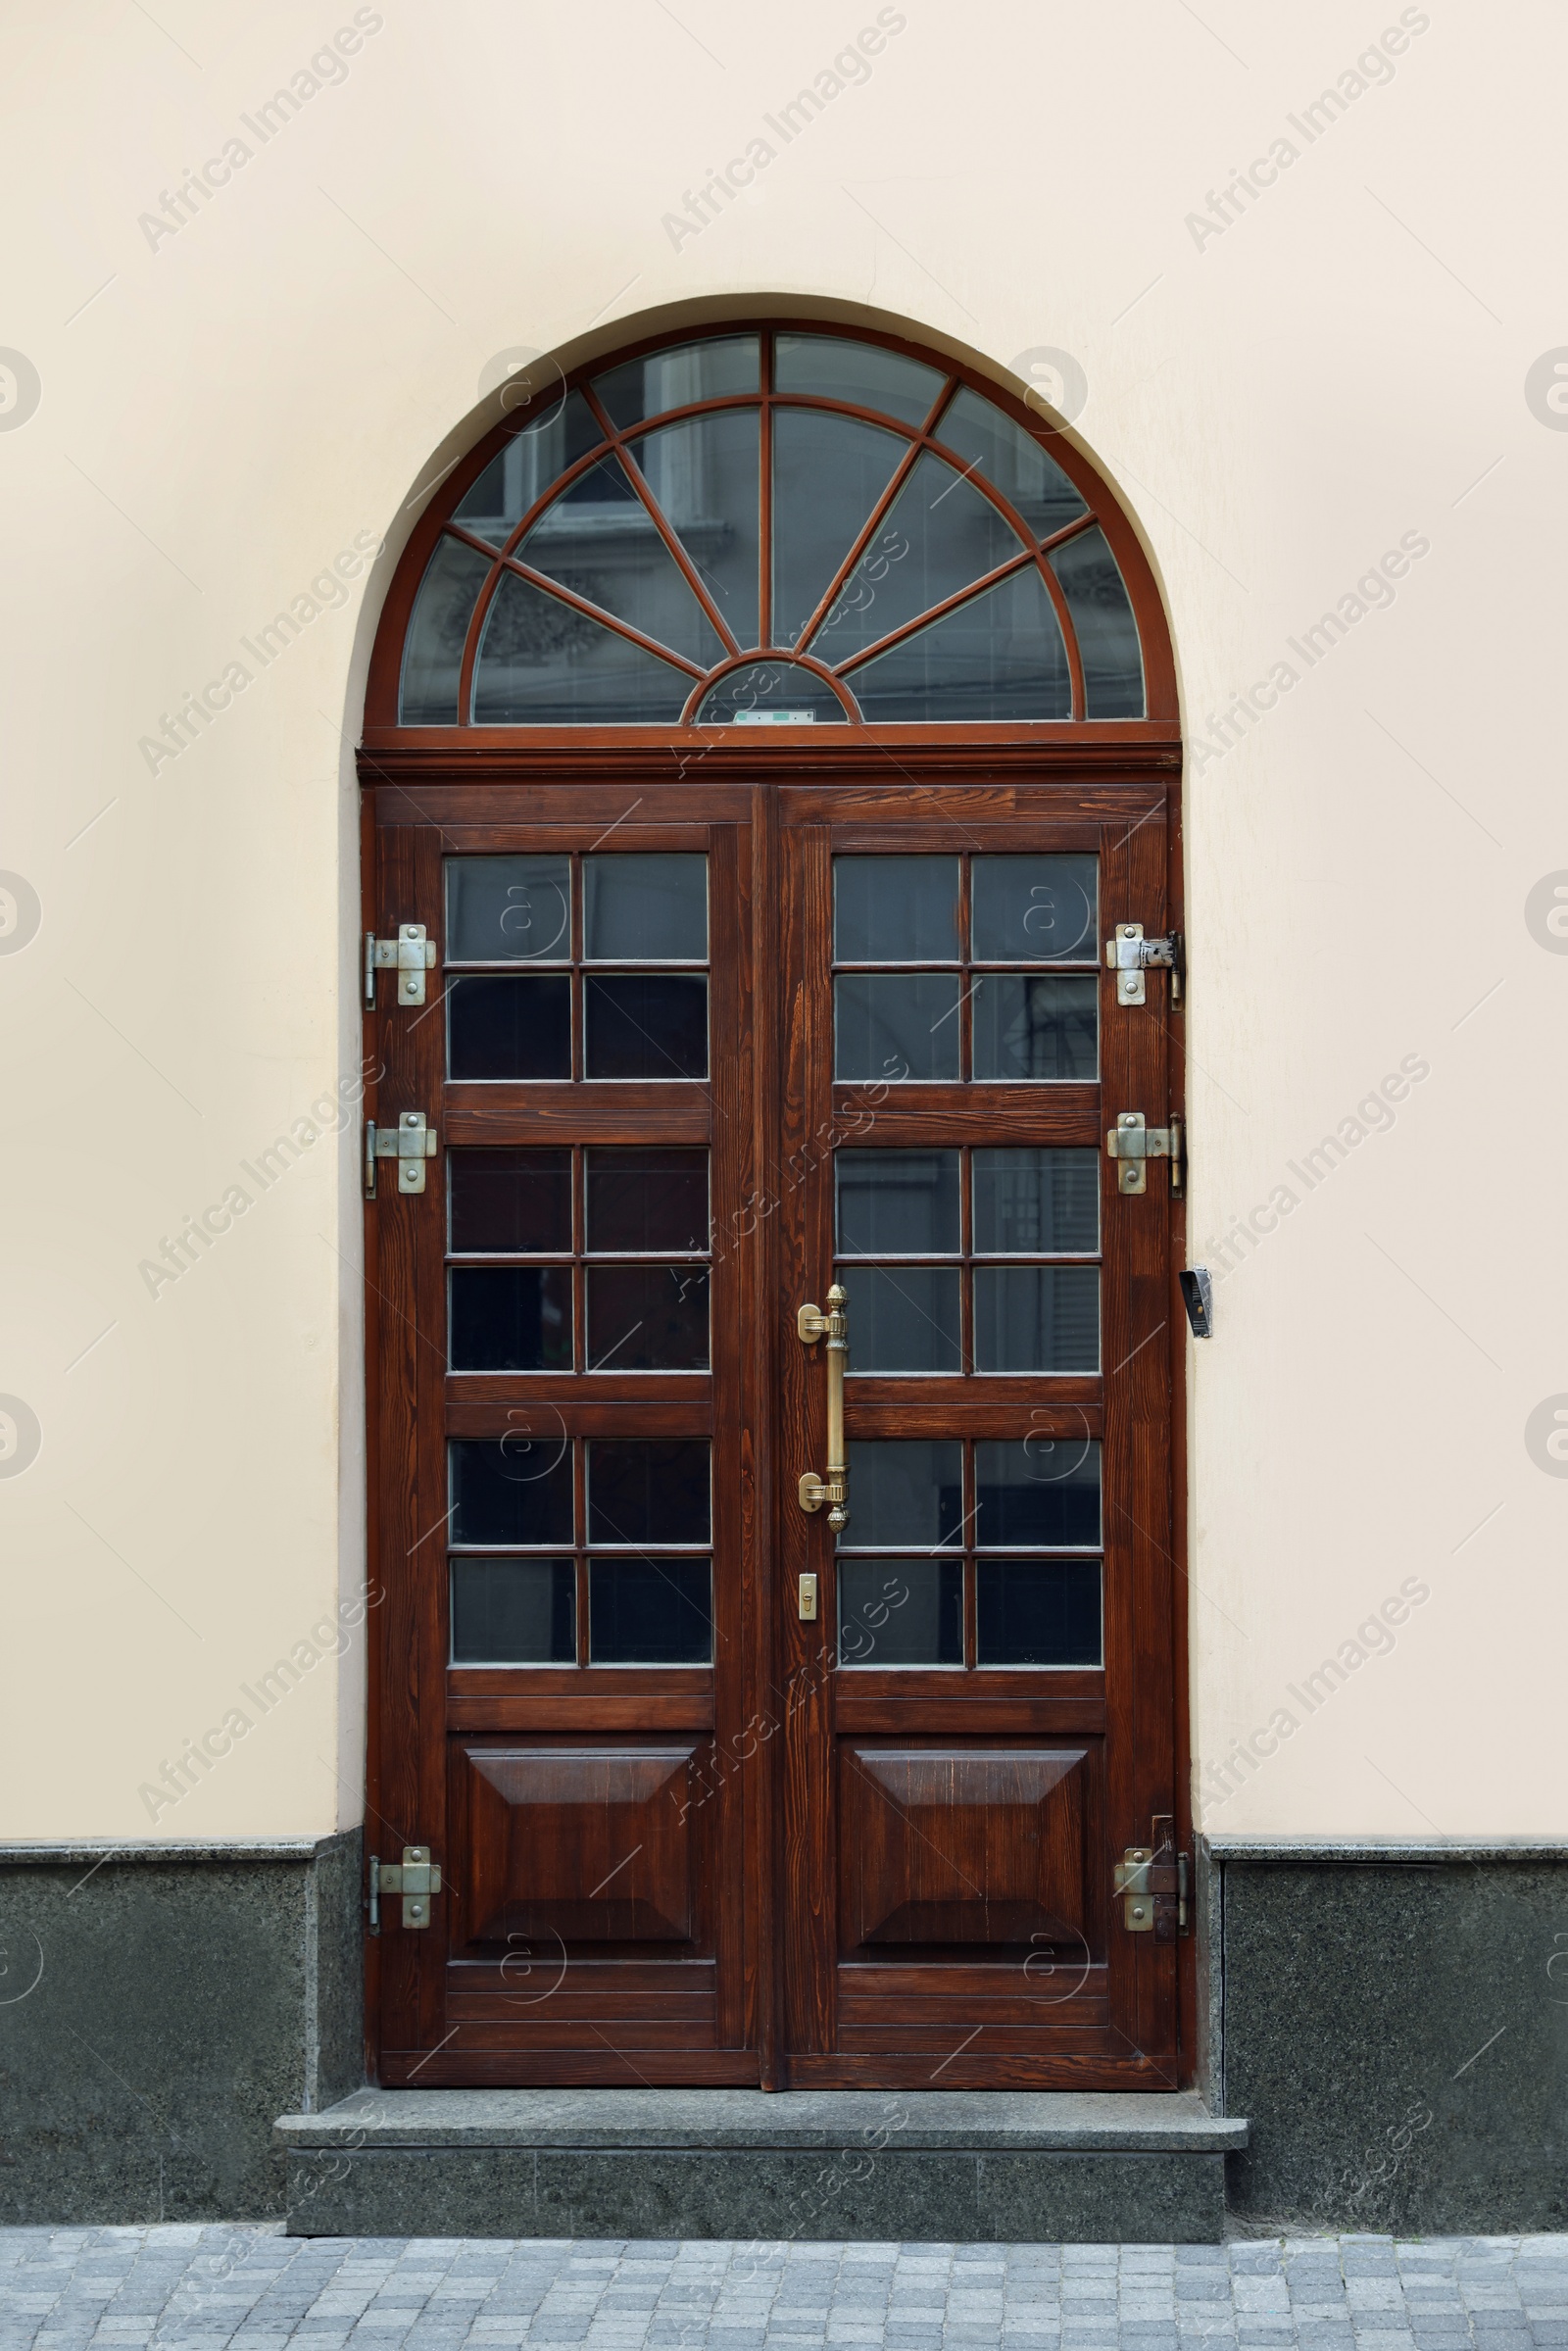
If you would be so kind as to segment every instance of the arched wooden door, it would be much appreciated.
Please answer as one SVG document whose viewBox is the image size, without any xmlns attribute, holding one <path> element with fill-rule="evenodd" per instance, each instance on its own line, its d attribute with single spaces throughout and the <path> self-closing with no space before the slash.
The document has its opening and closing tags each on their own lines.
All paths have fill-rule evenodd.
<svg viewBox="0 0 1568 2351">
<path fill-rule="evenodd" d="M 1176 724 L 1157 598 L 1128 523 L 1083 459 L 992 389 L 891 340 L 776 328 L 629 353 L 503 428 L 455 473 L 405 557 L 378 645 L 366 735 L 368 1051 L 379 1071 L 367 1155 L 373 1556 L 386 1592 L 372 1696 L 370 1841 L 379 1867 L 370 1983 L 384 2082 L 1167 2085 L 1181 2076 L 1183 1780 L 1172 1434 L 1179 1377 L 1179 967 L 1110 968 L 1105 942 L 1174 938 Z M 1154 1864 L 1117 1891 L 1128 1853 Z"/>
</svg>

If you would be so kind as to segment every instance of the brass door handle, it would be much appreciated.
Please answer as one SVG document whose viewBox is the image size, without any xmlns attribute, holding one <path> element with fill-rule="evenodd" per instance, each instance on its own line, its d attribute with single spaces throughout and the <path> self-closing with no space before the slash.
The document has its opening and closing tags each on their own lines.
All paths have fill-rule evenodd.
<svg viewBox="0 0 1568 2351">
<path fill-rule="evenodd" d="M 799 1307 L 797 1319 L 798 1334 L 805 1345 L 813 1347 L 819 1339 L 826 1338 L 827 1408 L 827 1456 L 826 1479 L 808 1471 L 800 1477 L 798 1491 L 802 1510 L 814 1513 L 826 1502 L 831 1505 L 827 1524 L 837 1532 L 848 1522 L 848 1474 L 844 1431 L 844 1377 L 849 1347 L 846 1292 L 836 1283 L 828 1290 L 828 1312 L 824 1313 L 812 1303 Z"/>
</svg>

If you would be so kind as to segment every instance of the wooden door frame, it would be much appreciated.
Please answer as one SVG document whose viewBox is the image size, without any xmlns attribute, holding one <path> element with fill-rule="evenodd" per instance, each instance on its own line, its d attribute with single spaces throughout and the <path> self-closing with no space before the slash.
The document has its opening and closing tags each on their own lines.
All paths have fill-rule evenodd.
<svg viewBox="0 0 1568 2351">
<path fill-rule="evenodd" d="M 657 807 L 661 784 L 682 786 L 682 822 L 700 779 L 723 786 L 724 813 L 733 820 L 736 785 L 749 788 L 753 835 L 756 1101 L 754 1146 L 760 1167 L 776 1163 L 780 1016 L 769 910 L 776 905 L 779 846 L 775 783 L 808 782 L 816 789 L 889 784 L 891 772 L 914 794 L 934 784 L 991 792 L 996 810 L 1005 814 L 1009 784 L 1081 785 L 1112 808 L 1118 782 L 1163 791 L 1167 830 L 1167 903 L 1172 928 L 1183 928 L 1180 755 L 1176 740 L 1151 742 L 1147 729 L 1104 726 L 1086 745 L 967 745 L 949 736 L 927 747 L 900 743 L 896 757 L 866 729 L 833 745 L 697 739 L 694 753 L 630 745 L 616 728 L 581 730 L 569 749 L 471 743 L 382 745 L 361 753 L 363 930 L 375 928 L 377 795 L 394 794 L 415 823 L 528 820 L 530 788 L 617 781 Z M 1170 1278 L 1167 1371 L 1170 1399 L 1173 1788 L 1178 1842 L 1191 1851 L 1191 1812 L 1185 1323 L 1174 1273 L 1185 1260 L 1185 1200 L 1172 1200 L 1167 1208 Z M 375 1203 L 366 1202 L 365 1276 L 368 1555 L 373 1574 L 380 1557 L 380 1368 L 384 1318 Z M 755 1415 L 757 1490 L 770 1498 L 756 1527 L 759 1657 L 748 1661 L 748 1675 L 768 1674 L 774 1644 L 779 1491 L 768 1413 Z M 366 1813 L 372 1844 L 378 1822 L 389 1850 L 403 1836 L 378 1811 L 387 1775 L 383 1750 L 386 1625 L 378 1614 L 381 1633 L 368 1651 Z M 780 2086 L 782 2016 L 773 1940 L 765 1934 L 759 1940 L 760 2081 L 766 2089 Z M 767 1887 L 779 1884 L 777 1741 L 759 1746 L 753 1817 L 768 1831 L 756 1847 Z M 1190 1934 L 1177 1948 L 1179 2082 L 1188 2086 L 1197 2073 L 1197 1945 Z M 771 1219 L 765 1219 L 753 1257 L 754 1308 L 772 1323 L 780 1276 Z M 380 1944 L 367 1935 L 367 2058 L 369 2079 L 379 2078 Z M 1170 1023 L 1170 1107 L 1186 1098 L 1182 1025 Z M 364 1115 L 378 1119 L 382 1110 L 374 1078 L 367 1087 Z"/>
</svg>

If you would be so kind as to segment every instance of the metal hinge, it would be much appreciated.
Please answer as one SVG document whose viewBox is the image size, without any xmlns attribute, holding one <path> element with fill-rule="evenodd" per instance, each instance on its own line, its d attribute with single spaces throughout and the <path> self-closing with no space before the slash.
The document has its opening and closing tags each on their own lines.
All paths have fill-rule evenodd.
<svg viewBox="0 0 1568 2351">
<path fill-rule="evenodd" d="M 1119 1112 L 1116 1127 L 1106 1133 L 1106 1155 L 1118 1161 L 1118 1189 L 1122 1194 L 1141 1195 L 1147 1191 L 1147 1161 L 1152 1158 L 1167 1158 L 1170 1162 L 1170 1190 L 1173 1197 L 1183 1197 L 1185 1164 L 1183 1122 L 1173 1116 L 1166 1127 L 1150 1129 L 1142 1112 Z"/>
<path fill-rule="evenodd" d="M 394 967 L 399 974 L 395 999 L 402 1004 L 422 1004 L 425 1001 L 425 971 L 435 966 L 437 955 L 435 943 L 427 939 L 424 924 L 411 923 L 400 925 L 396 939 L 378 939 L 371 933 L 365 934 L 365 1002 L 371 1008 L 375 1003 L 375 971 Z"/>
<path fill-rule="evenodd" d="M 376 1199 L 376 1163 L 380 1158 L 397 1160 L 397 1191 L 405 1195 L 421 1194 L 426 1190 L 425 1161 L 436 1156 L 438 1139 L 422 1111 L 403 1112 L 395 1129 L 379 1129 L 373 1121 L 366 1122 L 365 1192 L 367 1200 Z"/>
<path fill-rule="evenodd" d="M 402 1895 L 402 1925 L 409 1929 L 427 1929 L 431 1922 L 431 1898 L 442 1890 L 441 1868 L 431 1863 L 430 1848 L 420 1845 L 405 1846 L 401 1864 L 381 1864 L 373 1853 L 368 1860 L 368 1925 L 371 1935 L 380 1934 L 380 1895 L 398 1893 Z"/>
<path fill-rule="evenodd" d="M 1180 933 L 1157 939 L 1145 939 L 1142 923 L 1117 924 L 1113 936 L 1104 943 L 1105 963 L 1117 973 L 1117 1003 L 1124 1005 L 1143 1004 L 1146 1001 L 1145 970 L 1155 966 L 1170 969 L 1170 999 L 1172 1005 L 1181 1004 L 1185 971 L 1184 941 Z"/>
<path fill-rule="evenodd" d="M 1172 1941 L 1188 1928 L 1188 1856 L 1174 1850 L 1171 1834 L 1173 1824 L 1169 1816 L 1156 1816 L 1151 1826 L 1154 1841 L 1149 1846 L 1128 1847 L 1113 1873 L 1114 1892 L 1123 1904 L 1123 1922 L 1128 1932 L 1153 1934 L 1157 1942 Z"/>
</svg>

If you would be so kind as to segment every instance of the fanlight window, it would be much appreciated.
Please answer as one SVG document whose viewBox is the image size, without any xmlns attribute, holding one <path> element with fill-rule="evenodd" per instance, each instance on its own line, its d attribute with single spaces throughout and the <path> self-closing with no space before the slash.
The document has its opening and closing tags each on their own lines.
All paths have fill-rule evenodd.
<svg viewBox="0 0 1568 2351">
<path fill-rule="evenodd" d="M 1091 504 L 1032 434 L 959 378 L 898 351 L 838 336 L 782 331 L 724 335 L 637 357 L 564 394 L 547 416 L 516 431 L 455 504 L 438 536 L 416 598 L 401 665 L 400 721 L 407 726 L 872 724 L 1142 718 L 1147 705 L 1139 635 L 1124 580 Z"/>
</svg>

